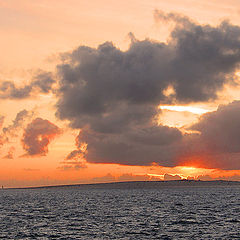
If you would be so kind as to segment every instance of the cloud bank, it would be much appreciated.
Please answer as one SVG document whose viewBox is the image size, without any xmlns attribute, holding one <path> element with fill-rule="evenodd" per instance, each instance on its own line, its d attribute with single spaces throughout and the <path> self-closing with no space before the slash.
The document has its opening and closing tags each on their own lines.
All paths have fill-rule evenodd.
<svg viewBox="0 0 240 240">
<path fill-rule="evenodd" d="M 216 158 L 216 153 L 229 154 L 238 153 L 238 131 L 233 130 L 239 126 L 235 114 L 238 114 L 238 102 L 225 106 L 220 107 L 217 112 L 204 115 L 196 125 L 192 126 L 192 130 L 198 130 L 199 134 L 184 134 L 175 128 L 159 125 L 158 118 L 162 116 L 158 105 L 165 104 L 172 104 L 202 102 L 217 99 L 219 91 L 223 89 L 226 84 L 236 84 L 235 71 L 239 68 L 240 58 L 240 27 L 224 21 L 217 26 L 201 25 L 183 16 L 174 13 L 166 14 L 156 10 L 155 15 L 156 21 L 165 22 L 174 21 L 176 26 L 171 33 L 167 43 L 150 40 L 139 41 L 132 35 L 132 41 L 128 50 L 122 51 L 109 41 L 96 48 L 81 46 L 70 53 L 66 54 L 65 62 L 57 67 L 60 87 L 57 93 L 58 98 L 56 115 L 63 120 L 69 120 L 71 128 L 83 129 L 77 138 L 79 146 L 83 143 L 87 143 L 86 161 L 90 162 L 101 163 L 105 162 L 132 165 L 148 165 L 154 162 L 163 166 L 175 166 L 194 156 L 204 152 L 208 159 L 212 159 L 207 166 L 219 166 L 223 168 L 240 168 L 239 164 L 233 159 L 230 166 L 226 159 Z M 67 157 L 71 159 L 79 154 L 79 150 L 75 150 Z M 170 94 L 166 94 L 168 88 L 174 89 Z M 233 128 L 230 121 L 234 121 Z"/>
<path fill-rule="evenodd" d="M 131 165 L 149 165 L 154 162 L 162 166 L 175 166 L 194 156 L 202 156 L 204 152 L 207 160 L 211 159 L 207 166 L 210 167 L 214 165 L 224 168 L 240 168 L 239 164 L 232 158 L 232 165 L 223 159 L 216 157 L 216 153 L 221 154 L 239 153 L 238 146 L 239 139 L 237 133 L 234 129 L 238 127 L 237 115 L 239 103 L 237 102 L 219 108 L 217 112 L 204 115 L 196 125 L 192 126 L 192 130 L 198 130 L 199 134 L 184 134 L 178 129 L 157 124 L 161 113 L 158 105 L 202 102 L 217 99 L 219 91 L 223 89 L 226 84 L 236 84 L 235 72 L 239 68 L 240 58 L 240 27 L 223 20 L 218 26 L 202 25 L 196 23 L 188 18 L 174 13 L 166 14 L 156 10 L 155 15 L 156 21 L 165 22 L 174 21 L 176 26 L 171 33 L 167 43 L 150 40 L 139 41 L 132 35 L 129 50 L 122 51 L 109 41 L 96 48 L 81 46 L 70 53 L 65 54 L 65 62 L 57 66 L 59 82 L 57 109 L 56 116 L 63 120 L 69 120 L 71 128 L 83 129 L 77 138 L 79 146 L 83 143 L 87 143 L 86 161 L 97 163 L 117 163 Z M 80 154 L 78 149 L 69 154 L 68 159 L 73 158 Z M 168 88 L 174 90 L 169 94 L 165 94 Z M 230 118 L 234 121 L 233 128 L 231 124 Z M 233 145 L 228 143 L 233 141 Z"/>
<path fill-rule="evenodd" d="M 240 160 L 239 162 L 240 154 L 240 101 L 235 101 L 227 105 L 220 105 L 216 111 L 208 113 L 202 115 L 198 122 L 190 127 L 191 130 L 199 131 L 199 134 L 195 134 L 189 135 L 184 137 L 184 143 L 180 149 L 182 153 L 181 160 L 185 163 L 190 163 L 194 162 L 201 165 L 214 168 L 229 169 L 240 169 Z"/>
</svg>

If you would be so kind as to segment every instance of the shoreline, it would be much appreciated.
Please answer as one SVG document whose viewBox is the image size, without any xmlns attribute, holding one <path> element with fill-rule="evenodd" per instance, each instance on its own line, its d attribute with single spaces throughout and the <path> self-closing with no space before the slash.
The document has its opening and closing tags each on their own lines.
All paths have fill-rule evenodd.
<svg viewBox="0 0 240 240">
<path fill-rule="evenodd" d="M 197 187 L 195 188 L 202 187 L 240 187 L 240 181 L 215 180 L 210 181 L 194 180 L 170 180 L 168 181 L 133 181 L 115 182 L 99 183 L 95 183 L 71 184 L 55 185 L 39 186 L 19 187 L 15 187 L 11 188 L 5 187 L 7 188 L 2 188 L 0 191 L 8 190 L 41 189 L 64 188 L 70 188 L 93 189 L 150 189 L 167 188 L 190 187 Z"/>
</svg>

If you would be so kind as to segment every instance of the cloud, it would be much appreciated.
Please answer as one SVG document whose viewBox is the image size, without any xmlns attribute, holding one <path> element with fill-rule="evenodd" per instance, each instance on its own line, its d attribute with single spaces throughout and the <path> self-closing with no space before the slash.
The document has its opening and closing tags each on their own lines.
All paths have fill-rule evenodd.
<svg viewBox="0 0 240 240">
<path fill-rule="evenodd" d="M 179 152 L 184 154 L 189 151 L 186 146 L 197 149 L 198 134 L 183 135 L 177 128 L 172 128 L 158 124 L 158 119 L 162 116 L 158 105 L 165 104 L 201 102 L 217 99 L 218 93 L 227 84 L 236 84 L 235 72 L 240 62 L 240 27 L 233 25 L 226 21 L 222 22 L 217 26 L 201 25 L 183 16 L 173 13 L 165 14 L 156 10 L 155 19 L 159 21 L 175 21 L 175 26 L 171 33 L 167 43 L 146 39 L 140 42 L 131 34 L 132 43 L 126 51 L 119 50 L 112 42 L 107 42 L 95 48 L 81 46 L 73 51 L 65 54 L 65 61 L 57 66 L 59 82 L 57 109 L 56 115 L 63 120 L 69 120 L 71 128 L 83 129 L 78 137 L 79 144 L 87 143 L 86 161 L 99 163 L 103 162 L 133 165 L 149 165 L 153 162 L 163 166 L 175 166 L 179 164 Z M 82 153 L 77 149 L 68 155 L 70 159 Z M 168 89 L 173 89 L 169 94 Z M 193 147 L 189 144 L 194 142 Z"/>
<path fill-rule="evenodd" d="M 175 12 L 173 12 L 167 13 L 161 10 L 157 9 L 155 9 L 154 14 L 154 18 L 156 22 L 161 21 L 168 23 L 169 21 L 173 21 L 175 24 L 180 25 L 184 25 L 186 27 L 191 24 L 193 20 L 186 16 L 182 14 Z"/>
<path fill-rule="evenodd" d="M 4 81 L 0 82 L 0 99 L 24 99 L 30 97 L 35 93 L 39 93 L 46 94 L 52 91 L 54 82 L 56 81 L 53 79 L 52 73 L 49 72 L 39 71 L 33 78 L 31 82 L 29 84 L 22 86 L 17 87 L 14 82 L 10 81 Z"/>
<path fill-rule="evenodd" d="M 85 143 L 81 142 L 79 142 L 79 136 L 81 132 L 81 130 L 79 134 L 76 138 L 75 141 L 75 143 L 77 150 L 73 150 L 73 151 L 69 153 L 65 159 L 66 161 L 70 161 L 75 160 L 84 159 L 85 157 L 86 150 L 87 146 Z"/>
<path fill-rule="evenodd" d="M 83 153 L 82 150 L 75 150 L 73 151 L 67 155 L 66 160 L 71 160 L 76 158 L 83 157 L 83 155 L 82 157 Z"/>
<path fill-rule="evenodd" d="M 34 114 L 34 112 L 32 111 L 28 111 L 25 109 L 17 113 L 16 117 L 15 118 L 12 122 L 13 123 L 8 126 L 3 128 L 3 132 L 5 135 L 16 136 L 18 135 L 16 133 L 19 128 L 22 127 L 25 121 L 32 118 Z"/>
<path fill-rule="evenodd" d="M 189 130 L 194 130 L 199 132 L 199 134 L 186 135 L 184 139 L 184 143 L 181 147 L 182 154 L 181 159 L 184 163 L 191 163 L 197 162 L 202 165 L 210 168 L 233 169 L 240 169 L 240 163 L 239 159 L 240 155 L 240 109 L 240 101 L 235 101 L 231 103 L 226 105 L 220 105 L 216 111 L 210 112 L 202 115 L 197 123 L 192 125 Z"/>
<path fill-rule="evenodd" d="M 240 101 L 235 101 L 227 105 L 220 105 L 216 111 L 208 113 L 202 115 L 198 123 L 195 124 L 190 127 L 192 130 L 196 130 L 201 132 L 201 139 L 207 146 L 210 151 L 218 153 L 236 153 L 240 152 Z"/>
<path fill-rule="evenodd" d="M 81 127 L 89 121 L 92 126 L 95 122 L 93 118 L 98 117 L 100 120 L 113 120 L 117 110 L 126 111 L 125 107 L 139 107 L 152 109 L 152 114 L 155 110 L 156 105 L 173 100 L 179 102 L 191 102 L 206 101 L 217 98 L 217 92 L 223 88 L 224 84 L 234 82 L 234 73 L 240 62 L 240 27 L 223 22 L 218 26 L 200 25 L 187 18 L 183 21 L 189 24 L 176 25 L 167 44 L 162 42 L 152 41 L 148 39 L 142 41 L 134 40 L 127 51 L 122 51 L 109 42 L 100 45 L 97 49 L 83 46 L 68 54 L 68 63 L 58 65 L 58 73 L 60 77 L 60 99 L 58 103 L 58 116 L 63 119 L 70 119 L 74 127 Z M 171 85 L 175 91 L 173 95 L 166 97 L 163 92 Z M 181 17 L 171 14 L 166 17 L 176 21 Z M 156 17 L 162 18 L 162 14 L 158 13 Z"/>
<path fill-rule="evenodd" d="M 87 143 L 87 148 L 86 159 L 88 162 L 101 163 L 118 163 L 126 165 L 149 165 L 153 162 L 157 162 L 163 166 L 175 166 L 176 163 L 174 157 L 175 152 L 172 148 L 172 144 L 178 142 L 182 137 L 181 133 L 178 129 L 174 128 L 159 126 L 161 127 L 151 128 L 135 128 L 128 132 L 120 134 L 110 134 L 98 133 L 86 129 L 82 130 L 78 137 L 79 144 L 83 142 Z M 154 129 L 156 132 L 153 134 Z"/>
<path fill-rule="evenodd" d="M 22 141 L 23 147 L 26 152 L 26 155 L 31 156 L 37 156 L 41 155 L 43 156 L 47 154 L 48 150 L 48 146 L 51 141 L 58 135 L 61 134 L 61 129 L 49 121 L 41 118 L 36 118 L 29 124 L 27 126 L 23 134 Z"/>
<path fill-rule="evenodd" d="M 40 92 L 41 93 L 47 94 L 51 92 L 53 89 L 53 85 L 55 82 L 55 81 L 51 72 L 49 72 L 39 71 L 37 75 L 35 75 L 31 83 L 32 88 L 37 88 Z"/>
<path fill-rule="evenodd" d="M 64 164 L 58 169 L 65 170 L 79 170 L 85 168 L 87 168 L 86 161 L 85 157 L 86 157 L 87 144 L 85 143 L 79 142 L 79 137 L 77 136 L 75 140 L 76 141 L 76 145 L 75 143 L 77 149 L 69 153 L 61 164 Z"/>
<path fill-rule="evenodd" d="M 153 176 L 143 175 L 137 175 L 130 173 L 125 173 L 117 177 L 113 176 L 113 175 L 109 173 L 106 175 L 101 177 L 97 177 L 90 179 L 90 182 L 96 183 L 109 182 L 123 182 L 140 181 L 159 181 L 159 178 L 151 177 Z"/>
<path fill-rule="evenodd" d="M 180 180 L 182 179 L 179 175 L 165 174 L 164 175 L 164 181 Z"/>
<path fill-rule="evenodd" d="M 0 146 L 2 146 L 10 141 L 9 138 L 15 137 L 19 136 L 16 134 L 19 133 L 20 127 L 21 129 L 24 125 L 25 121 L 31 119 L 34 113 L 32 112 L 34 111 L 28 111 L 24 109 L 23 111 L 18 112 L 15 118 L 12 122 L 13 123 L 7 126 L 8 127 L 3 127 L 0 136 Z M 4 117 L 2 116 L 0 116 L 0 127 L 2 127 L 4 119 Z M 8 157 L 11 158 L 12 156 L 11 150 L 6 157 L 7 159 Z"/>
<path fill-rule="evenodd" d="M 63 166 L 62 164 L 61 166 L 56 169 L 58 169 L 62 171 L 71 171 L 75 170 L 76 171 L 87 168 L 87 166 L 85 162 L 81 161 L 73 161 L 71 162 L 62 162 Z"/>
<path fill-rule="evenodd" d="M 7 155 L 4 156 L 3 159 L 13 159 L 14 157 L 14 155 L 13 155 L 15 151 L 15 147 L 11 146 L 9 149 L 9 150 L 7 154 Z"/>
</svg>

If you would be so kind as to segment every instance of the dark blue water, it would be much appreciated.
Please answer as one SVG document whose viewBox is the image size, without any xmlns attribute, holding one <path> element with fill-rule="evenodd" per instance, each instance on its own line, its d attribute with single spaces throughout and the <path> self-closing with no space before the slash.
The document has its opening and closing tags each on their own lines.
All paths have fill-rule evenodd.
<svg viewBox="0 0 240 240">
<path fill-rule="evenodd" d="M 240 239 L 240 189 L 236 187 L 200 188 L 193 188 L 187 187 L 163 189 L 134 189 L 130 190 L 116 189 L 93 189 L 85 190 L 77 187 L 69 188 L 63 188 L 8 190 L 0 190 L 0 239 Z"/>
</svg>

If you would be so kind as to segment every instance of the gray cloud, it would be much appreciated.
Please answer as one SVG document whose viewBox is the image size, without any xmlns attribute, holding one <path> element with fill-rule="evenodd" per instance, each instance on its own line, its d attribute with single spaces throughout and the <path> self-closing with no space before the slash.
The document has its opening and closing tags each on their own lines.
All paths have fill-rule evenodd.
<svg viewBox="0 0 240 240">
<path fill-rule="evenodd" d="M 76 146 L 79 148 L 76 150 L 74 150 L 68 154 L 66 158 L 65 158 L 63 162 L 61 162 L 61 166 L 58 168 L 65 171 L 66 170 L 78 170 L 82 169 L 87 168 L 86 162 L 85 159 L 85 152 L 79 147 L 81 146 Z"/>
<path fill-rule="evenodd" d="M 17 137 L 20 129 L 23 127 L 26 120 L 30 120 L 34 114 L 33 111 L 28 111 L 24 109 L 23 111 L 18 112 L 15 118 L 12 122 L 13 123 L 7 126 L 8 127 L 4 127 L 3 126 L 2 131 L 0 134 L 0 146 L 10 142 L 9 138 Z M 9 150 L 9 153 L 4 157 L 7 158 L 12 158 L 14 152 Z M 2 127 L 4 121 L 4 117 L 2 116 L 0 116 L 0 127 Z M 11 149 L 14 147 L 10 148 Z"/>
<path fill-rule="evenodd" d="M 95 126 L 94 118 L 102 119 L 106 116 L 112 118 L 119 107 L 122 112 L 124 104 L 133 108 L 139 106 L 155 110 L 158 104 L 171 101 L 180 102 L 188 102 L 205 101 L 217 98 L 217 92 L 222 89 L 225 83 L 234 82 L 234 72 L 239 65 L 240 57 L 240 27 L 232 25 L 227 22 L 222 22 L 219 26 L 201 25 L 193 22 L 187 18 L 183 18 L 184 24 L 176 24 L 168 43 L 153 41 L 147 39 L 143 41 L 134 40 L 126 52 L 117 49 L 110 41 L 100 45 L 97 49 L 83 46 L 68 54 L 68 63 L 57 66 L 60 78 L 60 89 L 57 115 L 63 119 L 70 119 L 74 127 L 81 127 L 87 122 Z M 182 18 L 178 15 L 170 14 L 165 16 L 157 11 L 154 16 L 160 19 L 164 18 L 176 21 Z M 164 90 L 169 86 L 173 86 L 176 93 L 169 97 L 164 96 Z"/>
<path fill-rule="evenodd" d="M 61 134 L 61 130 L 55 125 L 49 121 L 41 118 L 35 118 L 31 123 L 27 125 L 26 129 L 24 131 L 22 141 L 23 147 L 26 152 L 26 155 L 33 156 L 37 156 L 41 155 L 43 156 L 47 154 L 48 150 L 48 146 L 51 141 L 58 135 Z"/>
<path fill-rule="evenodd" d="M 33 111 L 28 111 L 25 109 L 17 113 L 16 117 L 15 118 L 12 122 L 8 127 L 4 127 L 2 130 L 5 135 L 9 136 L 17 136 L 17 133 L 16 133 L 19 128 L 22 127 L 25 121 L 31 119 L 33 117 L 34 113 Z"/>
<path fill-rule="evenodd" d="M 84 157 L 83 154 L 82 150 L 73 150 L 72 152 L 67 155 L 66 160 L 71 160 L 77 158 Z"/>
<path fill-rule="evenodd" d="M 227 105 L 220 105 L 216 111 L 208 113 L 202 115 L 198 122 L 190 127 L 191 130 L 195 130 L 199 131 L 199 134 L 186 135 L 180 150 L 182 152 L 182 156 L 179 158 L 184 162 L 199 162 L 200 165 L 207 166 L 211 168 L 232 169 L 240 169 L 240 129 L 240 101 L 235 101 Z"/>
<path fill-rule="evenodd" d="M 27 98 L 31 96 L 35 93 L 41 93 L 46 94 L 52 91 L 53 83 L 54 85 L 55 81 L 52 76 L 52 73 L 48 72 L 40 71 L 35 75 L 30 83 L 21 87 L 17 87 L 14 83 L 15 82 L 7 81 L 1 81 L 0 84 L 0 98 L 3 99 L 23 99 Z"/>
<path fill-rule="evenodd" d="M 159 104 L 202 102 L 216 99 L 219 91 L 227 84 L 236 84 L 235 71 L 239 67 L 240 57 L 240 27 L 225 21 L 218 26 L 202 25 L 194 22 L 188 18 L 177 14 L 165 14 L 156 10 L 155 19 L 159 21 L 174 21 L 176 24 L 167 43 L 149 40 L 139 41 L 131 34 L 132 41 L 128 50 L 122 51 L 109 42 L 104 43 L 97 48 L 81 46 L 70 53 L 65 54 L 65 62 L 57 67 L 60 87 L 57 93 L 58 98 L 56 115 L 62 120 L 69 119 L 71 127 L 84 129 L 78 137 L 79 143 L 85 142 L 89 145 L 86 158 L 90 162 L 101 162 L 118 163 L 130 165 L 148 165 L 154 162 L 164 166 L 174 166 L 179 163 L 178 154 L 186 155 L 198 149 L 204 149 L 202 141 L 205 129 L 201 129 L 202 135 L 201 140 L 198 134 L 183 135 L 178 129 L 158 125 L 156 120 L 161 112 L 158 108 Z M 166 95 L 166 91 L 171 86 L 174 90 L 172 94 Z M 77 156 L 77 150 L 72 155 Z"/>
<path fill-rule="evenodd" d="M 76 142 L 75 144 L 77 149 L 76 149 L 69 153 L 61 164 L 64 164 L 58 169 L 65 170 L 79 170 L 85 168 L 87 168 L 85 159 L 86 157 L 86 147 L 82 146 L 85 145 L 81 142 L 79 142 L 79 137 L 77 136 L 75 140 Z"/>
<path fill-rule="evenodd" d="M 79 144 L 85 142 L 88 144 L 86 158 L 87 162 L 93 162 L 102 163 L 106 162 L 111 163 L 118 163 L 128 165 L 149 165 L 153 162 L 156 162 L 164 166 L 176 166 L 176 160 L 174 157 L 176 153 L 174 150 L 174 144 L 181 140 L 182 136 L 181 132 L 177 128 L 173 128 L 160 126 L 153 126 L 155 127 L 143 128 L 133 128 L 127 132 L 113 134 L 97 133 L 88 129 L 82 130 L 78 137 Z"/>
<path fill-rule="evenodd" d="M 240 152 L 240 101 L 235 101 L 227 105 L 220 105 L 216 111 L 204 114 L 200 119 L 199 122 L 190 127 L 192 130 L 196 130 L 201 132 L 201 139 L 207 146 L 207 148 L 213 152 L 219 153 L 224 152 L 231 153 L 235 153 Z"/>
</svg>

